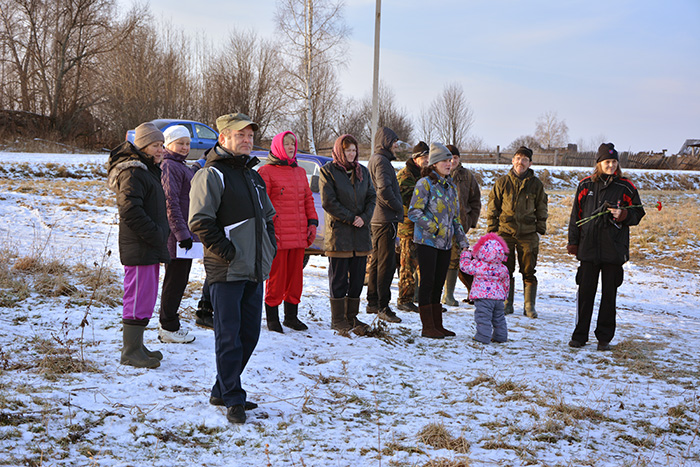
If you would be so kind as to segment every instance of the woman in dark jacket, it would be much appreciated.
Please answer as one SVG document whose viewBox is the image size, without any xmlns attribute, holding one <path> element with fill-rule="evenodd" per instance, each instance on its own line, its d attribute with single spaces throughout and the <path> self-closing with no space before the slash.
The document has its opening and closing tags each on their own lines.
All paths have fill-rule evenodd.
<svg viewBox="0 0 700 467">
<path fill-rule="evenodd" d="M 123 306 L 123 346 L 120 363 L 137 367 L 157 368 L 160 364 L 162 353 L 148 351 L 143 344 L 143 333 L 152 315 L 157 297 L 159 270 L 160 263 L 169 263 L 170 257 L 166 246 L 169 230 L 166 209 L 165 195 L 160 181 L 161 173 L 159 165 L 163 157 L 163 135 L 154 124 L 148 122 L 137 126 L 133 144 L 126 141 L 111 151 L 108 163 L 108 186 L 116 193 L 119 216 L 119 240 L 120 258 L 125 270 Z"/>
<path fill-rule="evenodd" d="M 368 326 L 357 319 L 366 268 L 367 257 L 372 249 L 370 230 L 370 222 L 375 208 L 376 194 L 367 169 L 359 163 L 358 143 L 352 135 L 344 134 L 336 140 L 332 151 L 333 161 L 326 164 L 320 170 L 320 187 L 322 203 L 325 213 L 324 248 L 329 260 L 328 268 L 331 312 L 331 329 L 346 332 L 352 329 L 361 334 Z"/>
<path fill-rule="evenodd" d="M 189 130 L 181 125 L 174 125 L 167 128 L 164 133 L 165 145 L 163 160 L 161 164 L 161 180 L 165 195 L 170 233 L 167 245 L 171 260 L 165 267 L 165 273 L 162 286 L 159 323 L 159 340 L 166 343 L 190 343 L 196 339 L 181 327 L 178 312 L 182 297 L 188 283 L 192 260 L 188 258 L 178 258 L 177 251 L 179 247 L 186 250 L 192 249 L 194 237 L 187 225 L 189 202 L 190 183 L 194 173 L 192 169 L 186 165 L 185 161 L 189 153 L 191 140 Z"/>
<path fill-rule="evenodd" d="M 594 173 L 579 183 L 574 200 L 570 219 L 567 250 L 569 254 L 575 255 L 580 262 L 576 277 L 578 287 L 577 302 L 577 321 L 569 346 L 576 348 L 584 346 L 587 342 L 599 277 L 602 273 L 602 293 L 595 336 L 598 340 L 597 350 L 610 350 L 610 341 L 614 338 L 616 323 L 616 291 L 623 281 L 623 265 L 629 258 L 629 226 L 638 225 L 645 214 L 638 192 L 632 182 L 622 177 L 618 154 L 611 142 L 599 146 L 596 166 Z"/>
</svg>

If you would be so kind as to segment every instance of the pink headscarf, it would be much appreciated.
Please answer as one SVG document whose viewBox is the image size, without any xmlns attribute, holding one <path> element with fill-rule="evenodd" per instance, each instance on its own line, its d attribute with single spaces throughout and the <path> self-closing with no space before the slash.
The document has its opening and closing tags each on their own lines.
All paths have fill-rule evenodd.
<svg viewBox="0 0 700 467">
<path fill-rule="evenodd" d="M 355 138 L 349 134 L 345 134 L 336 139 L 332 152 L 333 162 L 340 167 L 346 170 L 354 170 L 356 176 L 359 181 L 362 181 L 362 172 L 359 162 L 359 146 Z M 351 143 L 355 145 L 358 151 L 356 160 L 353 162 L 348 161 L 344 153 L 343 142 L 345 139 L 349 139 Z"/>
<path fill-rule="evenodd" d="M 272 155 L 278 159 L 283 162 L 287 162 L 288 165 L 296 164 L 296 156 L 298 145 L 296 136 L 293 132 L 289 131 L 285 131 L 278 134 L 273 138 L 270 151 Z M 291 158 L 287 156 L 284 146 L 284 137 L 288 134 L 293 136 L 295 143 L 295 148 L 293 157 Z"/>
</svg>

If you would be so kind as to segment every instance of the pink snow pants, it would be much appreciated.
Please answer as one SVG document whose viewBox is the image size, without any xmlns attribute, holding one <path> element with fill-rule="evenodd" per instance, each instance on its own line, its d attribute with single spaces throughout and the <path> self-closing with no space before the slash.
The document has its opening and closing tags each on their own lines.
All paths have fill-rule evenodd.
<svg viewBox="0 0 700 467">
<path fill-rule="evenodd" d="M 123 313 L 123 319 L 136 320 L 147 320 L 152 317 L 158 293 L 159 268 L 160 263 L 150 265 L 124 266 L 125 273 L 124 280 Z"/>
</svg>

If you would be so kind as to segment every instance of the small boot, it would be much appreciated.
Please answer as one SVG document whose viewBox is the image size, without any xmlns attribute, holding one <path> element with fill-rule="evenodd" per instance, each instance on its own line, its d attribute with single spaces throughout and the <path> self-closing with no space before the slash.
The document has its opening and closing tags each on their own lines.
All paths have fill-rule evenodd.
<svg viewBox="0 0 700 467">
<path fill-rule="evenodd" d="M 458 273 L 458 269 L 448 269 L 444 285 L 444 293 L 442 299 L 442 303 L 449 306 L 459 306 L 459 304 L 454 297 L 454 292 Z"/>
<path fill-rule="evenodd" d="M 513 314 L 514 312 L 513 302 L 514 298 L 514 287 L 515 283 L 514 278 L 511 277 L 509 291 L 508 296 L 504 303 L 504 314 L 506 315 Z"/>
<path fill-rule="evenodd" d="M 309 329 L 305 324 L 298 319 L 298 304 L 294 304 L 284 301 L 284 319 L 283 324 L 288 327 L 294 330 L 301 331 Z"/>
<path fill-rule="evenodd" d="M 369 325 L 359 320 L 357 317 L 359 313 L 360 302 L 360 298 L 345 297 L 347 301 L 346 308 L 346 318 L 348 323 L 350 327 L 356 334 L 360 335 L 364 335 L 369 328 Z"/>
<path fill-rule="evenodd" d="M 146 326 L 128 324 L 123 323 L 123 345 L 120 362 L 121 364 L 133 366 L 139 368 L 156 368 L 160 366 L 160 359 L 150 357 L 144 352 L 143 339 L 143 334 Z"/>
<path fill-rule="evenodd" d="M 422 331 L 421 335 L 424 337 L 440 339 L 444 338 L 444 334 L 436 329 L 434 324 L 433 317 L 433 305 L 424 305 L 419 307 L 419 312 L 422 324 Z"/>
<path fill-rule="evenodd" d="M 265 304 L 266 317 L 268 330 L 275 332 L 282 333 L 284 332 L 279 320 L 279 313 L 278 306 L 272 306 Z"/>
<path fill-rule="evenodd" d="M 341 332 L 347 333 L 351 330 L 351 326 L 346 317 L 346 297 L 341 298 L 330 298 L 331 320 L 331 329 Z"/>
<path fill-rule="evenodd" d="M 440 332 L 446 337 L 453 337 L 457 335 L 452 331 L 448 330 L 443 327 L 442 320 L 443 307 L 438 303 L 432 305 L 433 309 L 433 322 L 436 330 Z"/>
<path fill-rule="evenodd" d="M 198 307 L 195 313 L 196 317 L 195 324 L 198 326 L 209 329 L 213 329 L 213 308 L 211 302 L 204 300 L 199 300 Z"/>
<path fill-rule="evenodd" d="M 524 283 L 524 315 L 531 318 L 537 318 L 538 316 L 537 312 L 535 308 L 537 289 L 537 283 Z"/>
</svg>

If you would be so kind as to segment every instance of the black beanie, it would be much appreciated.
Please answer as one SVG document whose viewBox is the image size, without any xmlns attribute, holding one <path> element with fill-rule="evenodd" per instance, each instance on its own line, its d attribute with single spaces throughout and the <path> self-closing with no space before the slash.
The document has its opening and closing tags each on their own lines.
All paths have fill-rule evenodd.
<svg viewBox="0 0 700 467">
<path fill-rule="evenodd" d="M 446 145 L 446 148 L 450 151 L 453 156 L 460 156 L 460 153 L 457 147 L 453 145 Z"/>
<path fill-rule="evenodd" d="M 605 160 L 612 159 L 617 160 L 619 163 L 619 158 L 618 153 L 615 149 L 613 143 L 604 143 L 599 146 L 597 153 L 596 164 Z"/>
<path fill-rule="evenodd" d="M 515 151 L 514 156 L 519 154 L 528 157 L 530 161 L 532 161 L 533 151 L 525 146 L 521 146 L 518 150 Z"/>
<path fill-rule="evenodd" d="M 429 147 L 425 142 L 421 141 L 420 141 L 413 147 L 412 154 L 412 158 L 424 156 L 427 156 L 429 152 Z"/>
</svg>

